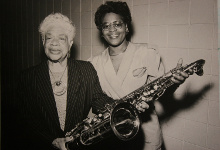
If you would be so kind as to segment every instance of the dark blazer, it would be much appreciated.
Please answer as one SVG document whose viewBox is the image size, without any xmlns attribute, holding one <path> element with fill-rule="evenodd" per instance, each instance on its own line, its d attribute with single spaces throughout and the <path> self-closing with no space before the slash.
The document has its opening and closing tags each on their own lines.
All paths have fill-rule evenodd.
<svg viewBox="0 0 220 150">
<path fill-rule="evenodd" d="M 111 103 L 114 101 L 105 95 L 102 91 L 99 82 L 97 74 L 91 63 L 83 61 L 75 60 L 68 60 L 68 71 L 67 100 L 66 119 L 64 132 L 60 127 L 57 110 L 49 75 L 48 66 L 46 61 L 36 66 L 26 70 L 22 72 L 20 79 L 18 91 L 19 98 L 17 104 L 21 113 L 20 117 L 21 127 L 25 130 L 21 130 L 25 136 L 24 142 L 29 149 L 50 149 L 52 144 L 53 140 L 60 137 L 64 137 L 66 132 L 68 132 L 75 127 L 76 124 L 80 122 L 87 117 L 89 111 L 92 106 L 93 112 L 96 113 L 102 109 L 106 103 Z"/>
</svg>

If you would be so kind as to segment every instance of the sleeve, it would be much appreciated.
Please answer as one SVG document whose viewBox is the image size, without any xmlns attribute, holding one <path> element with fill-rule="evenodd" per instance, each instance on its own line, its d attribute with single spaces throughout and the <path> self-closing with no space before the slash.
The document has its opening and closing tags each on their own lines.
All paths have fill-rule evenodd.
<svg viewBox="0 0 220 150">
<path fill-rule="evenodd" d="M 36 102 L 36 97 L 37 97 L 35 92 L 34 77 L 30 74 L 25 72 L 21 74 L 18 84 L 18 88 L 17 93 L 18 91 L 18 97 L 17 106 L 19 110 L 19 115 L 21 132 L 23 140 L 27 140 L 25 146 L 31 145 L 34 147 L 44 147 L 51 147 L 52 149 L 52 141 L 57 137 L 53 137 L 51 133 L 49 132 L 48 127 L 45 122 L 45 121 L 41 119 L 43 118 L 41 113 L 40 113 L 38 108 L 35 102 Z"/>
<path fill-rule="evenodd" d="M 151 81 L 155 80 L 155 79 L 160 77 L 161 76 L 165 73 L 164 65 L 162 61 L 161 57 L 157 49 L 156 48 L 152 48 L 150 47 L 147 52 L 147 55 L 144 61 L 145 61 L 146 64 L 149 72 L 148 71 L 149 75 L 148 82 Z"/>
<path fill-rule="evenodd" d="M 147 83 L 149 83 L 164 75 L 165 73 L 165 68 L 158 50 L 158 47 L 154 45 L 148 45 L 149 50 L 147 56 L 146 63 L 147 63 L 150 74 L 150 75 L 147 80 Z M 174 84 L 174 85 L 165 90 L 165 92 L 159 100 L 161 101 L 161 99 L 170 99 L 175 91 L 178 87 L 178 86 Z"/>
<path fill-rule="evenodd" d="M 100 113 L 106 110 L 105 106 L 107 105 L 105 104 L 110 104 L 111 106 L 112 102 L 113 104 L 115 100 L 107 96 L 103 91 L 101 87 L 97 73 L 92 64 L 91 65 L 94 77 L 94 84 L 92 105 L 92 112 L 96 114 Z"/>
</svg>

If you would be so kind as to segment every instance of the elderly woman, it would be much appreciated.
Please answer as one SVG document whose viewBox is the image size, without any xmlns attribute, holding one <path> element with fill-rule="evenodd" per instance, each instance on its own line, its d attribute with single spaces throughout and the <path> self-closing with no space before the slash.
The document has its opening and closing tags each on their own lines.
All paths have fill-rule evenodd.
<svg viewBox="0 0 220 150">
<path fill-rule="evenodd" d="M 47 150 L 56 148 L 65 150 L 65 143 L 72 140 L 70 136 L 65 138 L 65 134 L 73 129 L 77 123 L 82 122 L 82 120 L 86 118 L 91 107 L 93 106 L 93 112 L 96 113 L 103 108 L 104 105 L 108 103 L 112 103 L 112 99 L 103 94 L 96 72 L 91 63 L 82 61 L 73 60 L 69 59 L 71 46 L 72 46 L 75 33 L 75 27 L 67 17 L 59 13 L 55 13 L 46 17 L 40 25 L 39 30 L 41 34 L 44 48 L 47 59 L 38 65 L 30 68 L 26 70 L 21 74 L 18 91 L 19 99 L 18 104 L 21 114 L 22 127 L 25 132 L 21 134 L 24 136 L 24 143 L 22 149 L 26 149 Z"/>
<path fill-rule="evenodd" d="M 108 46 L 103 52 L 96 56 L 91 59 L 91 61 L 97 71 L 101 86 L 103 90 L 106 94 L 114 99 L 119 99 L 137 89 L 147 82 L 148 83 L 151 81 L 164 74 L 164 68 L 159 55 L 158 51 L 153 47 L 148 44 L 135 44 L 130 42 L 126 39 L 129 34 L 131 22 L 132 18 L 131 17 L 130 11 L 126 3 L 127 2 L 116 2 L 110 1 L 101 5 L 97 10 L 95 14 L 95 23 L 98 29 L 101 33 L 102 38 L 105 40 Z M 110 149 L 115 149 L 115 147 L 119 149 L 132 149 L 132 146 L 135 145 L 133 149 L 155 150 L 161 148 L 162 140 L 162 135 L 157 115 L 153 103 L 149 103 L 150 108 L 147 112 L 142 118 L 144 120 L 142 124 L 143 138 L 139 138 L 140 141 L 130 141 L 125 144 L 115 146 L 115 144 L 109 145 Z M 174 86 L 178 87 L 179 84 L 183 83 L 188 76 L 188 74 L 184 72 L 180 72 L 179 75 L 173 75 L 172 81 L 177 84 Z M 133 143 L 130 146 L 129 143 Z"/>
</svg>

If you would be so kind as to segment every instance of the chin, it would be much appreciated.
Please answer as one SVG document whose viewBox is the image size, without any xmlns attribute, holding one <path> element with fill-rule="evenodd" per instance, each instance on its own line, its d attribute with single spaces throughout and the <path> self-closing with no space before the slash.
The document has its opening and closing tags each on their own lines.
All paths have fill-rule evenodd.
<svg viewBox="0 0 220 150">
<path fill-rule="evenodd" d="M 48 58 L 52 61 L 58 61 L 62 58 L 58 57 L 50 57 Z"/>
<path fill-rule="evenodd" d="M 112 47 L 116 47 L 122 44 L 120 43 L 122 42 L 119 42 L 115 43 L 117 42 L 112 42 L 108 44 L 112 46 Z"/>
<path fill-rule="evenodd" d="M 124 40 L 118 39 L 111 39 L 109 40 L 108 41 L 109 45 L 113 46 L 111 47 L 116 47 L 122 44 Z"/>
</svg>

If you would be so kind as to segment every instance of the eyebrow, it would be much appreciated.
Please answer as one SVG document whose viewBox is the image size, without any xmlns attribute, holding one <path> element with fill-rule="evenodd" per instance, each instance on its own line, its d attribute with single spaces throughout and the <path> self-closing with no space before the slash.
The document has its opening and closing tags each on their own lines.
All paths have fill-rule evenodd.
<svg viewBox="0 0 220 150">
<path fill-rule="evenodd" d="M 47 33 L 49 32 L 45 33 L 45 35 L 51 35 L 51 33 Z"/>
<path fill-rule="evenodd" d="M 63 36 L 68 37 L 66 34 L 61 34 L 58 36 Z"/>
<path fill-rule="evenodd" d="M 59 36 L 63 36 L 68 37 L 68 35 L 64 34 L 59 34 Z M 47 36 L 47 35 L 51 36 L 53 34 L 49 33 L 44 34 Z"/>
<path fill-rule="evenodd" d="M 113 21 L 115 22 L 111 22 L 114 23 L 122 23 L 124 21 Z M 105 24 L 110 24 L 112 23 L 106 22 L 102 23 Z"/>
</svg>

